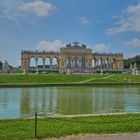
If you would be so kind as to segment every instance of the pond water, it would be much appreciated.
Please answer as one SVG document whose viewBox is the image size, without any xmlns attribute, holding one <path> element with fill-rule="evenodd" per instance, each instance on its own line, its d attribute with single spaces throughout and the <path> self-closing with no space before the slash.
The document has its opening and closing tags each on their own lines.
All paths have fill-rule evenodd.
<svg viewBox="0 0 140 140">
<path fill-rule="evenodd" d="M 136 86 L 115 86 L 105 87 L 95 86 L 97 87 L 91 86 L 83 86 L 79 87 L 52 87 L 30 88 L 0 88 L 0 118 L 17 118 L 26 116 L 34 114 L 35 111 L 45 116 L 64 115 L 96 114 L 111 113 L 137 112 L 140 112 L 140 87 Z"/>
</svg>

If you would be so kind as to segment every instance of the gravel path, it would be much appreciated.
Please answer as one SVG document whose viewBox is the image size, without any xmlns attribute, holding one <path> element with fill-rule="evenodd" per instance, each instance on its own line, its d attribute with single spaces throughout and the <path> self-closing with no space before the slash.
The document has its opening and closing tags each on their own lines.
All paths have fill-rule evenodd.
<svg viewBox="0 0 140 140">
<path fill-rule="evenodd" d="M 115 134 L 111 134 L 101 135 L 91 134 L 75 135 L 63 137 L 58 138 L 46 139 L 41 139 L 44 140 L 140 140 L 140 132 L 138 133 L 131 133 Z"/>
</svg>

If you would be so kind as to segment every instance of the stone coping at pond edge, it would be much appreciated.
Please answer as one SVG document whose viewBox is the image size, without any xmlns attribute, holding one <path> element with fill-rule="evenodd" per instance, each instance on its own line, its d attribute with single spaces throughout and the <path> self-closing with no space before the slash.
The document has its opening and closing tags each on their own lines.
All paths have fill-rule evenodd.
<svg viewBox="0 0 140 140">
<path fill-rule="evenodd" d="M 54 83 L 50 84 L 52 83 L 47 84 L 43 83 L 31 84 L 0 84 L 0 88 L 10 88 L 25 87 L 43 87 L 58 86 L 121 86 L 119 85 L 125 86 L 129 85 L 131 86 L 140 85 L 140 82 L 101 82 L 97 83 Z"/>
</svg>

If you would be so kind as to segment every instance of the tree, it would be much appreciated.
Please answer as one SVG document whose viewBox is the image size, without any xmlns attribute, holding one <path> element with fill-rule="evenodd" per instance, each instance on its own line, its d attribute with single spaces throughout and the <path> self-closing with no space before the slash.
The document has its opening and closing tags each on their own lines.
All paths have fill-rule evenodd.
<svg viewBox="0 0 140 140">
<path fill-rule="evenodd" d="M 0 60 L 0 69 L 2 69 L 3 64 Z"/>
<path fill-rule="evenodd" d="M 124 60 L 124 68 L 130 68 L 130 65 L 133 64 L 133 66 L 136 62 L 138 69 L 140 69 L 140 55 L 138 55 L 136 56 L 131 58 L 125 59 Z"/>
</svg>

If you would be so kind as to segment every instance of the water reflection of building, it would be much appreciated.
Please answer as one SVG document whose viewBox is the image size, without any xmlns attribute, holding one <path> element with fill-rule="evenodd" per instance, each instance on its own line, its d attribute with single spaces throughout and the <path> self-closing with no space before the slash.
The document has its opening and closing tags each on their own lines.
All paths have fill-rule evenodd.
<svg viewBox="0 0 140 140">
<path fill-rule="evenodd" d="M 140 88 L 135 86 L 123 86 L 119 87 L 118 86 L 114 87 L 57 87 L 35 88 L 11 88 L 13 89 L 7 88 L 9 89 L 5 88 L 0 89 L 0 117 L 18 117 L 26 115 L 34 114 L 34 111 L 37 111 L 38 113 L 43 112 L 45 116 L 46 115 L 63 114 L 61 115 L 73 114 L 77 115 L 78 114 L 86 114 L 101 113 L 124 112 L 140 112 Z"/>
<path fill-rule="evenodd" d="M 0 108 L 7 108 L 8 104 L 8 95 L 7 97 L 8 92 L 2 89 L 0 89 Z"/>
<path fill-rule="evenodd" d="M 27 115 L 28 114 L 32 114 L 36 111 L 45 115 L 56 115 L 54 114 L 67 115 L 88 114 L 94 114 L 109 113 L 128 112 L 132 112 L 134 111 L 139 112 L 140 110 L 140 89 L 131 87 L 130 90 L 126 87 L 83 87 L 85 88 L 77 87 L 49 87 L 45 88 L 24 88 L 20 91 L 22 91 L 21 95 L 20 110 L 21 116 Z"/>
<path fill-rule="evenodd" d="M 21 93 L 20 112 L 21 116 L 32 114 L 37 111 L 37 112 L 45 115 L 48 114 L 54 114 L 56 109 L 57 97 L 57 89 L 52 87 L 53 88 L 22 88 L 21 92 L 23 93 Z"/>
<path fill-rule="evenodd" d="M 92 113 L 92 97 L 91 90 L 88 88 L 84 88 L 81 93 L 81 88 L 76 88 L 76 89 L 71 87 L 67 88 L 60 88 L 51 87 L 47 88 L 22 88 L 20 108 L 21 116 L 27 115 L 28 114 L 32 114 L 36 111 L 45 115 L 50 115 L 59 114 L 63 115 L 70 114 L 85 114 Z M 71 90 L 71 93 L 68 92 Z"/>
<path fill-rule="evenodd" d="M 140 112 L 140 88 L 139 88 L 136 86 L 128 86 L 123 89 L 124 96 L 124 100 L 125 102 L 124 107 L 126 112 Z"/>
<path fill-rule="evenodd" d="M 25 88 L 22 88 L 21 91 L 23 93 L 19 94 L 21 95 L 20 100 L 21 98 L 20 103 L 20 115 L 23 116 L 21 115 L 26 115 L 31 113 L 30 110 L 30 95 L 31 95 L 29 90 Z"/>
<path fill-rule="evenodd" d="M 113 88 L 109 87 L 101 87 L 97 88 L 98 87 L 94 88 L 93 89 L 93 113 L 96 114 L 107 113 L 111 113 L 124 112 L 124 101 L 123 88 L 121 87 L 122 88 L 117 87 Z"/>
<path fill-rule="evenodd" d="M 84 87 L 81 91 L 81 87 L 60 87 L 58 91 L 58 100 L 57 104 L 58 108 L 57 109 L 57 113 L 63 115 L 72 115 L 76 114 L 74 115 L 81 114 L 91 114 L 93 109 L 92 108 L 93 104 L 92 97 L 92 88 Z"/>
</svg>

